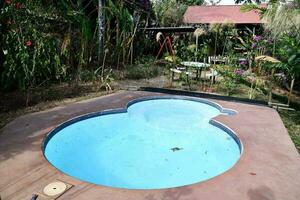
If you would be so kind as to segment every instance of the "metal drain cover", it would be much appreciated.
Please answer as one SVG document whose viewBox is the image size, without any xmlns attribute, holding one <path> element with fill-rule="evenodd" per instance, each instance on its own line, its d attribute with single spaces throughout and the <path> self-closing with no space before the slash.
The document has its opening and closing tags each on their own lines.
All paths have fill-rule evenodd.
<svg viewBox="0 0 300 200">
<path fill-rule="evenodd" d="M 43 193 L 47 195 L 48 196 L 55 196 L 61 194 L 67 190 L 67 185 L 65 183 L 58 181 L 57 182 L 53 182 L 49 184 L 43 189 Z"/>
</svg>

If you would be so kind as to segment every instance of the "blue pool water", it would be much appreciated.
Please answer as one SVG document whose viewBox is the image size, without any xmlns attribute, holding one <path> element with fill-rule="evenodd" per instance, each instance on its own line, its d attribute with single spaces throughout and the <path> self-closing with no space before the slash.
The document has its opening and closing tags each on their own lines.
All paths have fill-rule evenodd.
<svg viewBox="0 0 300 200">
<path fill-rule="evenodd" d="M 135 189 L 155 189 L 176 187 L 200 182 L 216 176 L 230 169 L 238 160 L 241 153 L 240 146 L 232 136 L 221 129 L 209 123 L 210 119 L 220 114 L 220 110 L 214 106 L 204 103 L 189 100 L 175 99 L 156 99 L 137 102 L 128 107 L 127 112 L 101 115 L 79 121 L 63 128 L 54 134 L 45 144 L 44 154 L 50 163 L 63 172 L 78 179 L 100 185 L 122 188 Z"/>
</svg>

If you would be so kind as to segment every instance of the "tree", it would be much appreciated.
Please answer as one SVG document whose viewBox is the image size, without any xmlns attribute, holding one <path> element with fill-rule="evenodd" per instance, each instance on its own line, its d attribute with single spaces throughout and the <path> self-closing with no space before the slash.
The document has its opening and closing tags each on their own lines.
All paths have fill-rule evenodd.
<svg viewBox="0 0 300 200">
<path fill-rule="evenodd" d="M 153 2 L 153 6 L 156 16 L 156 18 L 160 26 L 177 26 L 181 25 L 183 16 L 188 6 L 200 5 L 204 4 L 205 0 L 158 0 Z"/>
<path fill-rule="evenodd" d="M 274 38 L 275 37 L 279 37 L 287 33 L 297 33 L 295 36 L 300 37 L 300 1 L 299 2 L 295 1 L 284 4 L 282 4 L 278 1 L 274 1 L 267 10 L 263 14 L 263 20 L 267 22 L 265 25 L 265 28 L 270 31 Z"/>
<path fill-rule="evenodd" d="M 156 14 L 156 18 L 160 26 L 177 26 L 181 24 L 183 16 L 187 8 L 187 5 L 182 3 L 179 3 L 175 0 L 166 0 L 164 1 L 158 1 L 154 3 L 154 10 Z"/>
</svg>

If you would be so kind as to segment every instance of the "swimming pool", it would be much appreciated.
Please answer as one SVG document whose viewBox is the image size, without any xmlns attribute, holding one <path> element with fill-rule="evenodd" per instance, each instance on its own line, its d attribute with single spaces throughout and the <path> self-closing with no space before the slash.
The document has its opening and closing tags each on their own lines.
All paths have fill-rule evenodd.
<svg viewBox="0 0 300 200">
<path fill-rule="evenodd" d="M 242 145 L 231 129 L 211 119 L 221 114 L 234 114 L 232 110 L 226 110 L 217 104 L 203 99 L 175 97 L 154 97 L 134 100 L 128 104 L 127 109 L 118 109 L 94 113 L 78 117 L 62 124 L 49 133 L 44 143 L 44 155 L 51 164 L 64 173 L 81 180 L 99 185 L 121 188 L 134 189 L 157 189 L 177 187 L 197 183 L 214 177 L 230 169 L 239 159 L 242 151 Z"/>
</svg>

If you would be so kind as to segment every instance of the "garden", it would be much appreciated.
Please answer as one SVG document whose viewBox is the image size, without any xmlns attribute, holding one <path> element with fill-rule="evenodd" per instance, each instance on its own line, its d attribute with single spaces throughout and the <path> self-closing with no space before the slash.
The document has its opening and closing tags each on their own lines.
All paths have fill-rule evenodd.
<svg viewBox="0 0 300 200">
<path fill-rule="evenodd" d="M 264 102 L 277 109 L 296 147 L 300 153 L 300 2 L 296 0 L 285 3 L 276 0 L 269 2 L 268 7 L 254 4 L 246 4 L 241 7 L 242 12 L 255 11 L 264 23 L 258 26 L 244 26 L 238 27 L 231 21 L 193 26 L 193 31 L 165 34 L 164 30 L 156 31 L 148 27 L 188 27 L 183 22 L 183 17 L 188 6 L 205 4 L 202 0 L 177 1 L 173 0 L 160 1 L 98 0 L 60 0 L 56 1 L 32 0 L 3 0 L 0 5 L 0 41 L 1 45 L 0 60 L 0 129 L 18 116 L 30 113 L 115 92 L 121 90 L 135 90 L 141 87 L 149 87 L 184 90 L 202 93 L 210 93 Z M 193 62 L 202 62 L 207 65 L 200 73 L 191 67 L 182 66 L 184 61 Z M 167 38 L 171 38 L 171 43 L 162 44 Z M 160 47 L 162 51 L 158 54 Z"/>
</svg>

